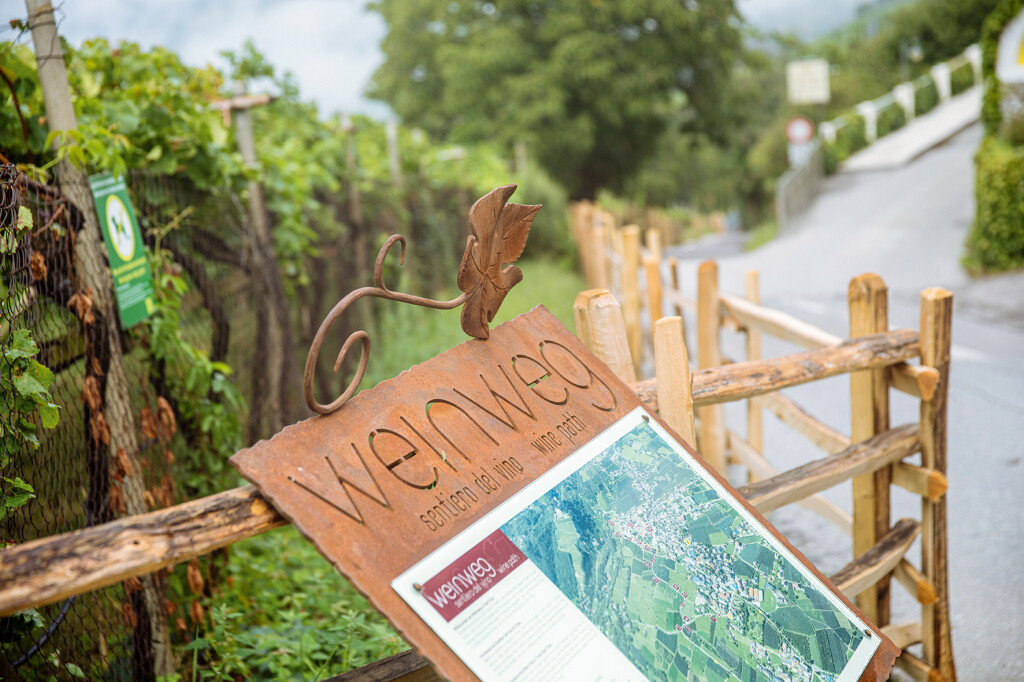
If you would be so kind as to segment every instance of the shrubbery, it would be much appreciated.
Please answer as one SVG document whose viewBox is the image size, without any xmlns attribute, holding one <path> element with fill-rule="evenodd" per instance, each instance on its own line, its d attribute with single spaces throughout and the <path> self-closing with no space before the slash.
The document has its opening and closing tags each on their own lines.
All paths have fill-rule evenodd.
<svg viewBox="0 0 1024 682">
<path fill-rule="evenodd" d="M 840 163 L 844 161 L 855 152 L 867 146 L 866 127 L 864 119 L 853 111 L 841 117 L 848 123 L 836 131 L 836 141 L 823 145 L 825 172 L 829 174 L 834 173 Z"/>
<path fill-rule="evenodd" d="M 939 97 L 937 87 L 933 79 L 930 75 L 924 75 L 916 84 L 914 108 L 916 117 L 922 115 L 932 110 L 939 103 Z"/>
<path fill-rule="evenodd" d="M 967 239 L 967 252 L 964 258 L 964 266 L 973 271 L 999 271 L 1024 267 L 1024 148 L 1016 147 L 994 136 L 988 136 L 983 141 L 976 156 L 976 218 Z"/>
<path fill-rule="evenodd" d="M 953 96 L 960 94 L 974 86 L 974 73 L 972 65 L 968 62 L 963 64 L 952 70 L 950 75 L 951 81 L 951 92 Z"/>
<path fill-rule="evenodd" d="M 895 103 L 892 103 L 879 111 L 877 121 L 877 137 L 881 138 L 898 129 L 904 126 L 906 122 L 906 114 L 902 107 Z"/>
</svg>

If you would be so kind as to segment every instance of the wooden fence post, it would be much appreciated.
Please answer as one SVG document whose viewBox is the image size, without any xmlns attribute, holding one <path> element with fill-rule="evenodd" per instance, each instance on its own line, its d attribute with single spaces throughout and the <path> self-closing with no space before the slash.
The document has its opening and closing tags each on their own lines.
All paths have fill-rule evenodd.
<svg viewBox="0 0 1024 682">
<path fill-rule="evenodd" d="M 649 227 L 645 232 L 645 245 L 647 249 L 657 262 L 661 261 L 663 256 L 661 235 L 658 229 L 654 227 Z"/>
<path fill-rule="evenodd" d="M 923 467 L 945 475 L 947 464 L 947 437 L 946 430 L 951 338 L 952 292 L 939 288 L 930 288 L 922 291 L 920 323 L 921 365 L 935 368 L 939 373 L 939 381 L 931 400 L 922 400 L 920 408 L 920 433 Z M 952 649 L 947 554 L 946 495 L 934 502 L 924 499 L 922 505 L 922 570 L 935 589 L 938 596 L 935 604 L 922 606 L 922 633 L 924 658 L 950 682 L 956 682 L 956 671 Z"/>
<path fill-rule="evenodd" d="M 853 552 L 855 559 L 868 551 L 889 531 L 891 467 L 886 466 L 871 474 L 852 478 L 853 502 Z M 862 442 L 889 429 L 889 371 L 884 368 L 851 373 L 851 440 L 855 443 Z M 849 286 L 848 297 L 851 339 L 888 331 L 887 288 L 883 280 L 876 274 L 865 274 L 853 279 Z M 856 597 L 857 604 L 868 619 L 880 627 L 888 624 L 890 576 L 886 576 Z"/>
<path fill-rule="evenodd" d="M 720 307 L 718 288 L 718 270 L 716 261 L 710 260 L 702 263 L 698 271 L 698 311 L 697 315 L 698 337 L 698 368 L 704 369 L 721 365 L 720 330 L 721 326 Z M 726 430 L 722 404 L 700 407 L 700 425 L 699 438 L 701 455 L 721 474 L 726 474 Z"/>
<path fill-rule="evenodd" d="M 601 220 L 594 224 L 592 231 L 592 243 L 590 247 L 592 251 L 593 269 L 594 281 L 592 285 L 594 288 L 607 290 L 609 286 L 608 263 L 604 222 Z"/>
<path fill-rule="evenodd" d="M 747 441 L 758 453 L 763 454 L 764 450 L 763 437 L 763 413 L 760 398 L 753 398 L 747 401 Z M 746 360 L 761 360 L 761 332 L 752 327 L 747 329 L 746 336 Z M 745 276 L 745 297 L 751 302 L 759 305 L 761 302 L 759 288 L 759 274 L 757 270 L 749 270 Z M 753 473 L 748 468 L 748 480 L 752 480 Z"/>
<path fill-rule="evenodd" d="M 662 317 L 662 286 L 660 270 L 660 260 L 655 259 L 652 255 L 648 254 L 643 258 L 643 264 L 647 286 L 648 309 L 651 320 L 651 328 L 652 348 L 653 346 L 653 338 L 654 326 L 658 320 Z"/>
<path fill-rule="evenodd" d="M 695 446 L 696 442 L 691 380 L 688 355 L 683 339 L 683 325 L 681 317 L 668 317 L 659 319 L 654 325 L 652 343 L 654 350 L 659 412 L 662 418 L 689 444 Z"/>
<path fill-rule="evenodd" d="M 617 300 L 610 292 L 602 290 L 587 290 L 578 295 L 574 304 L 574 313 L 577 323 L 577 334 L 598 358 L 607 365 L 622 380 L 627 383 L 636 382 L 636 375 L 630 354 L 622 311 Z"/>
<path fill-rule="evenodd" d="M 622 229 L 623 248 L 622 255 L 622 311 L 625 322 L 627 337 L 634 367 L 639 374 L 643 356 L 643 338 L 640 323 L 640 310 L 641 304 L 639 286 L 640 248 L 640 228 L 634 224 Z"/>
<path fill-rule="evenodd" d="M 84 369 L 87 378 L 95 381 L 103 395 L 94 414 L 87 403 L 84 421 L 86 456 L 91 479 L 87 505 L 95 523 L 109 520 L 105 499 L 114 483 L 106 475 L 112 463 L 123 459 L 127 465 L 119 487 L 127 513 L 132 516 L 150 511 L 145 500 L 145 490 L 128 380 L 124 369 L 117 304 L 113 297 L 113 284 L 86 172 L 65 158 L 56 165 L 56 175 L 61 191 L 83 216 L 83 224 L 73 239 L 77 295 L 89 297 L 93 321 L 82 320 L 87 345 Z M 61 43 L 51 3 L 47 0 L 25 0 L 48 126 L 53 133 L 77 130 Z M 137 617 L 132 639 L 137 655 L 132 658 L 134 678 L 145 679 L 174 674 L 174 665 L 166 622 L 163 591 L 154 575 L 141 577 L 142 589 L 128 596 L 128 604 Z M 99 424 L 106 424 L 107 437 L 103 438 Z"/>
</svg>

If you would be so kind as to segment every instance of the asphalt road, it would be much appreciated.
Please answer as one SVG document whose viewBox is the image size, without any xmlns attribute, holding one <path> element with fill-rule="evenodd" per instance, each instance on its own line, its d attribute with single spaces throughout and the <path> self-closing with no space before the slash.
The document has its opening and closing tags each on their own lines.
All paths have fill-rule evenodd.
<svg viewBox="0 0 1024 682">
<path fill-rule="evenodd" d="M 890 328 L 918 328 L 920 290 L 938 285 L 954 292 L 953 344 L 949 412 L 949 514 L 950 572 L 954 646 L 960 680 L 1023 680 L 1024 676 L 1024 429 L 1024 273 L 972 281 L 959 265 L 963 242 L 973 216 L 973 156 L 982 135 L 977 124 L 908 165 L 896 170 L 839 174 L 828 179 L 821 195 L 789 231 L 755 252 L 741 253 L 734 235 L 693 247 L 676 249 L 684 293 L 694 295 L 698 262 L 707 257 L 718 258 L 721 290 L 742 294 L 744 272 L 759 269 L 763 302 L 846 337 L 848 330 L 847 289 L 850 278 L 869 271 L 881 275 L 890 288 Z M 828 574 L 851 559 L 850 539 L 811 513 L 796 507 L 775 512 L 771 519 Z M 844 432 L 849 432 L 849 379 L 839 377 L 786 392 L 814 415 Z M 768 414 L 764 419 L 767 457 L 784 470 L 822 454 Z M 917 420 L 918 402 L 894 391 L 891 403 L 893 426 Z M 919 499 L 894 488 L 893 517 L 921 518 Z M 916 619 L 917 606 L 894 582 L 893 622 Z M 828 491 L 828 498 L 850 510 L 849 484 Z M 765 354 L 780 355 L 799 350 L 790 345 L 765 339 Z M 742 358 L 740 342 L 725 331 L 725 352 Z M 743 428 L 743 406 L 731 405 L 727 410 L 728 421 Z M 908 555 L 919 565 L 919 548 Z"/>
</svg>

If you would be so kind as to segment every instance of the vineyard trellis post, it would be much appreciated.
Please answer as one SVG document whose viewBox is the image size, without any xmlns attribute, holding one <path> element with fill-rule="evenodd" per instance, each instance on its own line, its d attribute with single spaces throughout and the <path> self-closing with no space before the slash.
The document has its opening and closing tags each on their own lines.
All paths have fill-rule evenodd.
<svg viewBox="0 0 1024 682">
<path fill-rule="evenodd" d="M 76 307 L 83 326 L 86 353 L 85 358 L 86 383 L 97 390 L 86 392 L 85 439 L 88 444 L 90 481 L 89 510 L 92 524 L 110 520 L 107 502 L 110 461 L 126 461 L 120 488 L 126 512 L 133 516 L 148 512 L 138 456 L 139 451 L 120 339 L 119 320 L 112 297 L 112 280 L 104 255 L 99 226 L 85 172 L 64 158 L 56 165 L 56 175 L 62 192 L 80 211 L 82 218 L 75 241 L 75 273 L 78 296 L 85 296 Z M 71 99 L 62 48 L 51 4 L 46 0 L 25 0 L 27 8 L 48 125 L 51 132 L 65 133 L 78 130 Z M 164 602 L 157 577 L 151 574 L 141 578 L 141 591 L 125 590 L 136 619 L 133 662 L 137 680 L 173 674 L 174 669 L 163 606 Z"/>
</svg>

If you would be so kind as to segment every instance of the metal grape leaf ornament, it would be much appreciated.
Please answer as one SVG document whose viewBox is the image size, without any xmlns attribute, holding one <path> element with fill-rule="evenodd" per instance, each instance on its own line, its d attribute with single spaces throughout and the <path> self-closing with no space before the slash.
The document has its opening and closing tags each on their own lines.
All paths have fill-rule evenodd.
<svg viewBox="0 0 1024 682">
<path fill-rule="evenodd" d="M 461 326 L 466 333 L 478 339 L 489 339 L 489 325 L 509 290 L 523 278 L 522 270 L 512 264 L 523 254 L 532 221 L 542 206 L 507 203 L 518 186 L 511 184 L 497 188 L 478 200 L 469 211 L 471 233 L 459 268 L 457 285 L 468 296 L 461 313 Z"/>
<path fill-rule="evenodd" d="M 524 249 L 532 222 L 541 206 L 506 203 L 518 186 L 511 184 L 495 189 L 477 201 L 469 211 L 471 231 L 456 281 L 463 294 L 446 302 L 390 290 L 385 284 L 383 278 L 384 263 L 391 248 L 397 243 L 401 244 L 400 263 L 404 265 L 406 245 L 405 238 L 397 234 L 389 237 L 379 251 L 374 268 L 374 286 L 362 287 L 351 292 L 335 305 L 322 322 L 311 344 L 304 371 L 303 392 L 308 408 L 320 414 L 329 414 L 340 408 L 357 390 L 366 370 L 370 345 L 369 335 L 363 330 L 352 332 L 345 341 L 334 364 L 335 374 L 341 368 L 348 353 L 357 343 L 361 345 L 359 363 L 355 375 L 340 397 L 327 404 L 318 403 L 314 395 L 314 381 L 319 353 L 331 327 L 354 302 L 365 297 L 377 297 L 437 309 L 452 309 L 464 304 L 461 316 L 461 326 L 466 333 L 478 339 L 489 339 L 489 325 L 508 291 L 523 278 L 522 270 L 511 264 L 520 257 Z"/>
</svg>

